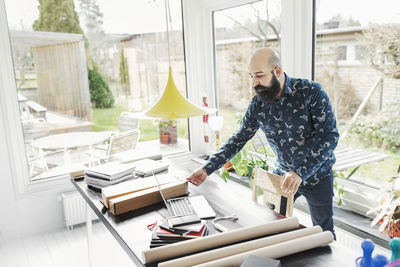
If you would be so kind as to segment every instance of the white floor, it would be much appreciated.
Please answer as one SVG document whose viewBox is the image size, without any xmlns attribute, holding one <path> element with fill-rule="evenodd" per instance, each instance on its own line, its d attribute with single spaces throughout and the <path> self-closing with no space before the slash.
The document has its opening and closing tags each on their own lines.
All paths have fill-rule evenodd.
<svg viewBox="0 0 400 267">
<path fill-rule="evenodd" d="M 88 261 L 86 224 L 75 226 L 73 230 L 62 229 L 5 243 L 0 243 L 0 267 L 6 266 L 9 267 L 17 267 L 21 266 L 37 267 L 41 266 L 46 267 L 58 266 L 63 267 L 85 267 L 90 266 Z M 92 267 L 119 266 L 128 267 L 135 266 L 127 255 L 101 222 L 96 220 L 93 224 L 93 258 Z"/>
<path fill-rule="evenodd" d="M 87 247 L 87 239 L 86 224 L 75 226 L 73 230 L 62 229 L 34 236 L 8 242 L 0 244 L 0 267 L 15 267 L 22 266 L 37 267 L 41 266 L 46 267 L 56 266 L 65 267 L 85 267 L 89 266 Z M 93 224 L 93 267 L 117 266 L 130 267 L 134 265 L 127 255 L 101 222 L 97 220 Z M 363 239 L 336 228 L 337 241 L 350 249 L 357 251 L 362 255 L 362 251 L 360 245 Z M 312 225 L 310 216 L 298 210 L 294 210 L 294 214 L 299 220 L 301 224 L 308 226 Z M 376 246 L 373 256 L 378 253 L 390 257 L 391 253 L 387 250 Z"/>
</svg>

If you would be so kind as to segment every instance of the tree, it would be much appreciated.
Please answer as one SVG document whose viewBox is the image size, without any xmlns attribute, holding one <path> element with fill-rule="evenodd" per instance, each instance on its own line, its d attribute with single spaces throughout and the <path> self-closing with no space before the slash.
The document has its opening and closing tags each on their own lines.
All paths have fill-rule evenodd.
<svg viewBox="0 0 400 267">
<path fill-rule="evenodd" d="M 113 107 L 114 103 L 114 98 L 104 77 L 97 69 L 97 67 L 93 68 L 95 69 L 89 70 L 88 69 L 89 83 L 90 95 L 92 104 L 94 104 L 95 108 L 109 108 Z"/>
<path fill-rule="evenodd" d="M 106 36 L 103 30 L 103 15 L 100 9 L 95 0 L 80 0 L 80 10 L 79 14 L 84 29 L 85 35 L 88 40 L 90 44 L 87 49 L 88 57 L 88 64 L 90 68 L 92 68 L 93 60 L 102 66 L 105 62 L 109 62 L 105 55 L 104 50 L 102 46 L 106 43 Z"/>
<path fill-rule="evenodd" d="M 272 33 L 276 38 L 279 44 L 280 40 L 279 31 L 272 19 L 270 18 L 269 7 L 269 1 L 266 1 L 265 9 L 266 11 L 266 18 L 261 18 L 259 10 L 252 4 L 251 5 L 253 9 L 256 18 L 256 22 L 252 21 L 247 21 L 243 23 L 240 22 L 236 19 L 229 15 L 225 13 L 226 16 L 247 32 L 252 36 L 258 39 L 263 47 L 267 46 L 268 40 L 268 35 Z"/>
<path fill-rule="evenodd" d="M 61 32 L 69 33 L 73 33 L 84 34 L 80 26 L 78 16 L 75 10 L 74 1 L 72 0 L 39 0 L 39 17 L 34 23 L 32 28 L 36 31 Z"/>
<path fill-rule="evenodd" d="M 130 95 L 130 82 L 128 69 L 128 65 L 127 60 L 124 55 L 124 50 L 122 47 L 121 52 L 121 54 L 119 70 L 119 83 L 122 85 L 123 89 L 123 91 L 127 94 L 125 95 Z"/>
<path fill-rule="evenodd" d="M 78 16 L 75 10 L 74 0 L 39 0 L 39 18 L 34 23 L 32 28 L 36 31 L 62 32 L 67 33 L 75 33 L 84 35 L 85 44 L 88 66 L 88 75 L 91 100 L 92 104 L 99 108 L 108 108 L 113 106 L 114 102 L 114 98 L 104 77 L 100 72 L 96 62 L 93 61 L 89 51 L 89 43 L 81 28 Z M 92 17 L 99 17 L 99 10 L 94 1 L 86 0 L 88 3 L 88 8 L 91 7 L 89 14 L 97 14 Z M 88 34 L 94 34 L 96 27 L 92 27 Z M 89 25 L 99 23 L 99 20 L 94 21 L 91 19 Z M 97 10 L 91 8 L 94 4 L 97 8 Z"/>
<path fill-rule="evenodd" d="M 372 66 L 377 69 L 381 71 L 388 76 L 396 79 L 400 79 L 400 24 L 389 24 L 387 25 L 372 25 L 363 31 L 363 35 L 359 37 L 360 41 L 366 49 L 369 61 Z"/>
</svg>

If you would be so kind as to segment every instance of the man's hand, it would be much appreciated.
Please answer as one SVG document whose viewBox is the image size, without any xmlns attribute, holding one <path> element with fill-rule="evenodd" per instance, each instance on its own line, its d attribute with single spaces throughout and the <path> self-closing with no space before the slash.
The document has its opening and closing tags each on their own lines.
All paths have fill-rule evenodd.
<svg viewBox="0 0 400 267">
<path fill-rule="evenodd" d="M 296 174 L 295 172 L 291 171 L 284 174 L 281 184 L 281 189 L 282 189 L 286 192 L 294 195 L 297 191 L 302 181 L 301 177 Z"/>
<path fill-rule="evenodd" d="M 204 181 L 207 177 L 207 174 L 205 170 L 201 168 L 198 169 L 192 172 L 191 176 L 185 179 L 187 180 L 193 184 L 197 186 L 204 182 Z"/>
</svg>

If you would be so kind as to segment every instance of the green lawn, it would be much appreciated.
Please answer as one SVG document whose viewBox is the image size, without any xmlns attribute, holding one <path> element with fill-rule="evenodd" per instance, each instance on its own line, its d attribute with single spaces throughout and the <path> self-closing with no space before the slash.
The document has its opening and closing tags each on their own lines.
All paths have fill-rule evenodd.
<svg viewBox="0 0 400 267">
<path fill-rule="evenodd" d="M 124 111 L 128 111 L 128 107 L 127 104 L 119 104 L 115 106 L 116 107 L 105 109 L 93 109 L 93 121 L 94 125 L 92 128 L 93 132 L 94 131 L 114 130 L 117 129 L 119 115 Z"/>
<path fill-rule="evenodd" d="M 381 180 L 386 180 L 396 175 L 398 167 L 400 166 L 400 152 L 394 153 L 390 151 L 377 148 L 370 144 L 366 144 L 359 138 L 353 135 L 349 135 L 345 140 L 341 140 L 341 143 L 344 145 L 355 148 L 359 148 L 386 154 L 390 156 L 382 161 L 368 164 L 361 166 L 356 173 L 357 176 L 366 177 Z"/>
</svg>

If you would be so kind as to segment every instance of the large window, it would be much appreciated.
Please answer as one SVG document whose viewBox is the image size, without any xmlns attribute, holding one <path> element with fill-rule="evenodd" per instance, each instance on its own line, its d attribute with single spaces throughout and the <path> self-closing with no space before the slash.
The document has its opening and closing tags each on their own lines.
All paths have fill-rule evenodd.
<svg viewBox="0 0 400 267">
<path fill-rule="evenodd" d="M 227 9 L 220 10 L 214 12 L 215 54 L 216 74 L 216 85 L 219 115 L 224 116 L 224 125 L 221 135 L 222 142 L 231 136 L 238 126 L 237 120 L 234 115 L 238 113 L 243 115 L 251 99 L 254 95 L 254 91 L 251 85 L 248 72 L 248 61 L 251 55 L 257 48 L 266 47 L 272 47 L 280 54 L 280 30 L 281 0 L 274 0 L 272 1 L 262 1 Z"/>
<path fill-rule="evenodd" d="M 92 152 L 111 132 L 120 130 L 122 112 L 131 112 L 143 110 L 153 104 L 161 95 L 167 83 L 168 73 L 168 52 L 164 1 L 135 1 L 121 0 L 115 1 L 55 0 L 47 1 L 5 0 L 9 26 L 21 119 L 31 180 L 38 180 L 61 175 L 70 171 L 72 166 L 83 163 L 88 164 L 93 160 Z M 186 75 L 183 51 L 181 0 L 170 0 L 168 21 L 170 30 L 171 66 L 175 84 L 182 94 L 186 95 Z M 159 139 L 158 125 L 150 120 L 142 120 L 139 125 L 142 141 Z M 178 136 L 188 139 L 187 120 L 183 120 L 178 123 Z M 81 135 L 70 132 L 86 132 Z"/>
<path fill-rule="evenodd" d="M 400 147 L 400 141 L 398 137 L 400 132 L 400 110 L 398 104 L 400 100 L 400 60 L 399 56 L 400 46 L 400 26 L 399 5 L 398 1 L 392 0 L 375 1 L 369 0 L 336 1 L 324 0 L 318 0 L 316 8 L 316 59 L 315 78 L 327 92 L 333 105 L 341 135 L 339 144 L 383 152 L 392 155 L 383 162 L 364 165 L 359 169 L 355 176 L 366 178 L 373 178 L 372 182 L 388 179 L 396 174 L 398 169 L 400 156 L 398 152 Z M 366 104 L 358 117 L 353 117 L 365 100 Z M 366 203 L 355 203 L 360 206 Z M 350 126 L 350 121 L 355 121 Z"/>
</svg>

